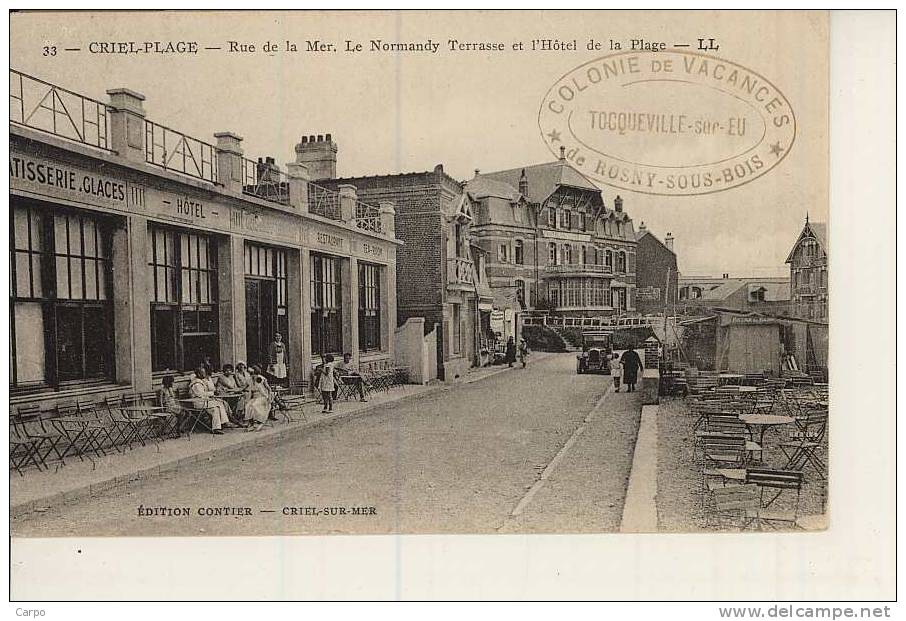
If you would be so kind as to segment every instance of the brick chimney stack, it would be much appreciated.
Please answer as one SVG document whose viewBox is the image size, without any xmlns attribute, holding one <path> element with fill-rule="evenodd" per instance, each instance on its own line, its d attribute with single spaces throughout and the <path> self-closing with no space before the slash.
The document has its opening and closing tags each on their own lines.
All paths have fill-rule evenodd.
<svg viewBox="0 0 906 621">
<path fill-rule="evenodd" d="M 321 179 L 335 179 L 337 175 L 336 169 L 338 146 L 332 139 L 331 133 L 324 135 L 318 135 L 302 136 L 301 141 L 295 147 L 297 163 L 303 164 L 307 167 L 311 180 L 315 181 Z"/>
<path fill-rule="evenodd" d="M 522 169 L 518 185 L 518 191 L 523 197 L 527 197 L 528 193 L 528 184 L 525 169 Z"/>
<path fill-rule="evenodd" d="M 668 232 L 664 240 L 665 245 L 670 251 L 674 251 L 674 238 L 671 232 Z"/>
<path fill-rule="evenodd" d="M 618 195 L 617 195 L 614 200 L 614 208 L 616 212 L 622 212 L 623 203 L 623 199 Z"/>
</svg>

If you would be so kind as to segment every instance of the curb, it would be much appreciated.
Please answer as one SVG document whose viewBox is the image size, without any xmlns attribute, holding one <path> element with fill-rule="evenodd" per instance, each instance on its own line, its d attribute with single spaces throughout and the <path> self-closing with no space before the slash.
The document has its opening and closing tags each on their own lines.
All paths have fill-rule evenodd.
<svg viewBox="0 0 906 621">
<path fill-rule="evenodd" d="M 636 440 L 621 520 L 620 533 L 658 533 L 658 521 L 656 500 L 657 494 L 657 460 L 658 438 L 657 421 L 658 405 L 642 405 L 638 434 Z"/>
<path fill-rule="evenodd" d="M 379 410 L 415 399 L 454 389 L 458 385 L 476 383 L 518 367 L 505 367 L 472 379 L 466 378 L 456 382 L 436 384 L 416 393 L 402 396 L 397 399 L 375 404 L 292 426 L 284 426 L 263 437 L 251 437 L 246 441 L 224 446 L 214 446 L 191 455 L 180 457 L 126 474 L 114 475 L 107 479 L 82 485 L 76 488 L 15 504 L 10 505 L 10 519 L 82 500 L 121 487 L 125 489 L 134 483 L 147 481 L 164 474 L 176 472 L 200 461 L 209 460 L 264 446 L 284 440 L 293 435 L 311 429 L 329 425 L 369 415 Z M 542 360 L 555 354 L 539 354 L 538 359 Z"/>
<path fill-rule="evenodd" d="M 397 399 L 326 417 L 292 426 L 285 426 L 263 437 L 251 437 L 246 441 L 224 446 L 215 446 L 191 455 L 180 457 L 126 474 L 114 475 L 107 479 L 82 485 L 76 488 L 10 505 L 10 519 L 21 517 L 25 515 L 82 500 L 121 487 L 125 489 L 133 483 L 150 480 L 163 474 L 172 473 L 201 461 L 233 454 L 241 451 L 260 447 L 283 440 L 299 432 L 365 416 L 384 408 L 449 389 L 454 386 L 443 384 L 439 384 L 417 393 L 403 396 Z"/>
</svg>

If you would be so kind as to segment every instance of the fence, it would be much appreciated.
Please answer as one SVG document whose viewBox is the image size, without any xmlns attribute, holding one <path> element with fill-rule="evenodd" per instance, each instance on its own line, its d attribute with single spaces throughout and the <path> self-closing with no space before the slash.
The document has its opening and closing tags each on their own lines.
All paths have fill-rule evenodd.
<svg viewBox="0 0 906 621">
<path fill-rule="evenodd" d="M 336 192 L 315 184 L 309 182 L 308 189 L 309 212 L 313 214 L 335 220 L 342 220 L 340 208 L 339 196 Z"/>
<path fill-rule="evenodd" d="M 216 148 L 210 144 L 146 119 L 145 124 L 146 135 L 145 148 L 147 162 L 169 170 L 217 184 Z"/>
<path fill-rule="evenodd" d="M 379 208 L 357 201 L 356 206 L 356 226 L 361 229 L 378 233 L 382 232 L 382 227 Z"/>
<path fill-rule="evenodd" d="M 20 72 L 10 69 L 10 95 L 9 118 L 10 122 L 47 132 L 63 138 L 109 151 L 110 140 L 109 133 L 109 112 L 106 104 L 62 88 Z"/>
<path fill-rule="evenodd" d="M 277 167 L 272 158 L 260 159 L 257 162 L 243 157 L 241 161 L 242 173 L 243 193 L 263 199 L 285 205 L 290 205 L 288 177 Z"/>
</svg>

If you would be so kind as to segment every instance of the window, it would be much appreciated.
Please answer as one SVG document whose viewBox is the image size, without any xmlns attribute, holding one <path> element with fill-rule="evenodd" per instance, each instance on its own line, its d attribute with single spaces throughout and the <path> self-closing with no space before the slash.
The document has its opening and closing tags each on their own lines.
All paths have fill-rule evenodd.
<svg viewBox="0 0 906 621">
<path fill-rule="evenodd" d="M 571 210 L 563 210 L 561 213 L 560 223 L 560 227 L 566 229 L 571 229 Z"/>
<path fill-rule="evenodd" d="M 380 292 L 381 266 L 365 263 L 360 263 L 358 267 L 359 295 L 359 351 L 372 351 L 381 349 L 381 297 Z"/>
<path fill-rule="evenodd" d="M 514 260 L 515 264 L 520 265 L 524 264 L 524 244 L 522 240 L 516 240 L 515 243 Z"/>
<path fill-rule="evenodd" d="M 548 207 L 548 226 L 551 228 L 557 228 L 557 213 L 555 207 Z"/>
<path fill-rule="evenodd" d="M 587 262 L 587 247 L 583 245 L 580 252 L 579 259 L 579 263 L 584 266 Z"/>
<path fill-rule="evenodd" d="M 113 310 L 111 298 L 110 231 L 103 221 L 91 216 L 67 212 L 43 213 L 35 205 L 13 203 L 10 221 L 10 386 L 19 388 L 58 386 L 61 382 L 113 378 Z"/>
<path fill-rule="evenodd" d="M 611 250 L 605 250 L 604 254 L 605 266 L 612 270 L 613 268 L 613 254 Z"/>
<path fill-rule="evenodd" d="M 559 283 L 555 281 L 549 284 L 549 303 L 553 308 L 557 308 L 561 306 L 560 301 L 560 292 Z"/>
<path fill-rule="evenodd" d="M 454 232 L 455 254 L 456 257 L 460 257 L 464 256 L 463 232 L 461 223 L 458 222 L 454 224 Z"/>
<path fill-rule="evenodd" d="M 313 356 L 323 356 L 327 354 L 339 354 L 343 352 L 342 321 L 341 259 L 313 253 L 311 257 L 310 273 L 311 289 L 311 330 L 312 352 Z"/>
<path fill-rule="evenodd" d="M 452 327 L 451 334 L 451 353 L 455 354 L 459 354 L 462 348 L 461 343 L 462 336 L 461 321 L 461 315 L 460 304 L 451 304 L 452 317 L 451 320 Z"/>
<path fill-rule="evenodd" d="M 577 226 L 580 231 L 585 231 L 586 227 L 586 216 L 584 212 L 577 212 Z"/>
<path fill-rule="evenodd" d="M 626 255 L 625 251 L 618 251 L 616 259 L 617 262 L 616 267 L 616 273 L 626 273 Z"/>
<path fill-rule="evenodd" d="M 563 249 L 563 264 L 568 265 L 572 264 L 573 260 L 572 253 L 572 248 L 570 244 L 564 244 Z"/>
<path fill-rule="evenodd" d="M 213 237 L 156 226 L 150 226 L 149 262 L 153 283 L 151 309 L 152 371 L 191 369 L 208 359 L 216 367 L 219 363 L 219 338 L 218 327 L 216 242 Z"/>
<path fill-rule="evenodd" d="M 556 243 L 551 242 L 549 245 L 549 264 L 553 266 L 558 265 L 558 254 L 557 247 Z"/>
<path fill-rule="evenodd" d="M 498 262 L 503 263 L 509 263 L 508 256 L 508 251 L 509 249 L 507 244 L 500 244 L 498 248 Z"/>
</svg>

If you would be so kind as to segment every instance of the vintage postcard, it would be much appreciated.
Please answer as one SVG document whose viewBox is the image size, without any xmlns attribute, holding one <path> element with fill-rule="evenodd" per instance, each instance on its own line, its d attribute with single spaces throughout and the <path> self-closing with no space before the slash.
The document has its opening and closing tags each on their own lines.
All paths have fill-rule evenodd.
<svg viewBox="0 0 906 621">
<path fill-rule="evenodd" d="M 453 12 L 17 12 L 10 15 L 9 170 L 10 530 L 17 538 L 299 535 L 702 533 L 824 532 L 839 510 L 830 494 L 836 360 L 829 365 L 830 230 L 850 225 L 830 217 L 829 14 L 820 11 L 670 12 L 467 11 Z"/>
</svg>

